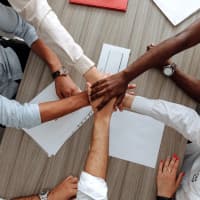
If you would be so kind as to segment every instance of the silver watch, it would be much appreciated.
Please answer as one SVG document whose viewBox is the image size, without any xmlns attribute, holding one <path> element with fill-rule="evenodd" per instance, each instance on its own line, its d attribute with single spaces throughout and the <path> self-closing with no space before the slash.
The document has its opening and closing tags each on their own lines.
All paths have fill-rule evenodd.
<svg viewBox="0 0 200 200">
<path fill-rule="evenodd" d="M 176 69 L 176 64 L 174 63 L 171 64 L 166 66 L 164 66 L 163 70 L 163 74 L 168 77 L 171 77 L 174 73 Z"/>
<path fill-rule="evenodd" d="M 44 191 L 40 193 L 39 196 L 40 200 L 48 200 L 48 197 L 49 191 L 44 192 Z"/>
</svg>

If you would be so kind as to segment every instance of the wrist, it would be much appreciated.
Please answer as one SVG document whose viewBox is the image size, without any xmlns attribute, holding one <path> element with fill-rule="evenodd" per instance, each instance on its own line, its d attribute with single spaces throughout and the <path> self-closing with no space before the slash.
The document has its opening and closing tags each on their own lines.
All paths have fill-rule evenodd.
<svg viewBox="0 0 200 200">
<path fill-rule="evenodd" d="M 109 124 L 110 122 L 111 117 L 112 113 L 110 114 L 105 114 L 100 112 L 102 111 L 99 111 L 95 113 L 94 116 L 94 121 L 98 123 L 100 123 Z"/>
<path fill-rule="evenodd" d="M 161 196 L 157 196 L 157 200 L 172 200 L 172 198 L 165 197 Z"/>
<path fill-rule="evenodd" d="M 166 192 L 158 192 L 157 195 L 158 197 L 162 197 L 170 199 L 173 197 L 173 194 L 170 194 Z"/>
<path fill-rule="evenodd" d="M 134 77 L 130 75 L 129 68 L 126 68 L 126 69 L 120 72 L 121 77 L 124 83 L 128 85 L 128 84 L 133 78 Z"/>
<path fill-rule="evenodd" d="M 127 109 L 131 109 L 133 102 L 135 98 L 135 96 L 128 94 L 127 93 L 124 99 L 124 108 Z"/>
</svg>

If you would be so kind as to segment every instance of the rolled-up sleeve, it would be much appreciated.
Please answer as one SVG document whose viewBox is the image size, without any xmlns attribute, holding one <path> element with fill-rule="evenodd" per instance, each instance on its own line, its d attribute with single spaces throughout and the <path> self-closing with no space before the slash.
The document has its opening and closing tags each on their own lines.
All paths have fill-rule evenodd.
<svg viewBox="0 0 200 200">
<path fill-rule="evenodd" d="M 85 172 L 82 172 L 80 178 L 78 185 L 78 187 L 77 200 L 107 200 L 107 194 L 108 190 L 107 185 L 104 179 L 97 177 L 91 175 Z"/>
<path fill-rule="evenodd" d="M 74 40 L 67 30 L 63 26 L 59 20 L 55 13 L 49 5 L 47 0 L 9 0 L 10 3 L 17 12 L 25 19 L 35 27 L 40 38 L 42 38 L 49 47 L 50 47 L 56 52 L 58 56 L 65 58 L 64 63 L 65 64 L 73 66 L 76 70 L 80 72 L 81 75 L 84 75 L 89 69 L 95 65 L 95 63 L 87 57 L 84 53 L 82 49 Z"/>
<path fill-rule="evenodd" d="M 37 126 L 41 124 L 41 120 L 39 106 L 36 104 L 27 104 L 29 103 L 23 104 L 23 105 L 13 100 L 10 100 L 2 96 L 0 96 L 0 124 L 4 125 L 8 127 L 23 128 L 31 128 L 35 126 Z"/>
<path fill-rule="evenodd" d="M 21 38 L 30 46 L 31 46 L 33 42 L 35 42 L 38 38 L 35 28 L 20 17 L 12 8 L 5 6 L 4 5 L 0 3 L 0 28 L 3 32 L 17 36 Z"/>
</svg>

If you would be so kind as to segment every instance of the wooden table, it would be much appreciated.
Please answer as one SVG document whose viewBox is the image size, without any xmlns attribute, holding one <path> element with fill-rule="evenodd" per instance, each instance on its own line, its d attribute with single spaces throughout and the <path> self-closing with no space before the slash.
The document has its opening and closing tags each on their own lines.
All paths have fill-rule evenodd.
<svg viewBox="0 0 200 200">
<path fill-rule="evenodd" d="M 177 27 L 173 27 L 161 13 L 151 0 L 129 0 L 128 11 L 125 13 L 101 9 L 84 7 L 75 5 L 70 5 L 64 0 L 50 0 L 49 2 L 58 15 L 64 26 L 68 29 L 75 39 L 83 48 L 86 54 L 97 63 L 103 43 L 108 43 L 132 49 L 130 62 L 134 60 L 145 52 L 147 45 L 153 42 L 157 43 L 177 33 L 195 20 L 200 14 L 195 15 Z M 68 140 L 56 156 L 49 159 L 43 150 L 28 136 L 23 131 L 14 129 L 7 128 L 0 148 L 0 196 L 13 197 L 24 195 L 37 194 L 41 189 L 53 187 L 70 174 L 79 176 L 84 164 L 87 154 L 92 128 L 92 119 L 90 119 L 81 129 Z M 109 199 L 114 200 L 155 200 L 156 184 L 155 185 L 156 170 L 136 164 L 113 158 L 110 157 L 108 173 Z M 147 97 L 156 98 L 160 98 L 190 106 L 195 108 L 195 103 L 189 98 L 170 81 L 153 69 L 145 73 L 135 80 L 137 84 L 137 94 Z M 36 55 L 31 54 L 27 66 L 24 78 L 19 90 L 17 98 L 20 102 L 25 102 L 30 100 L 46 86 L 52 81 L 48 68 L 45 65 Z M 178 134 L 170 128 L 166 128 L 162 142 L 159 157 L 163 159 L 167 156 L 175 152 L 182 158 L 184 153 L 185 145 L 185 140 Z M 174 61 L 182 67 L 187 73 L 200 77 L 200 70 L 199 66 L 200 56 L 200 47 L 195 47 L 175 57 Z M 76 83 L 83 88 L 85 82 L 75 70 L 71 70 L 71 74 Z"/>
</svg>

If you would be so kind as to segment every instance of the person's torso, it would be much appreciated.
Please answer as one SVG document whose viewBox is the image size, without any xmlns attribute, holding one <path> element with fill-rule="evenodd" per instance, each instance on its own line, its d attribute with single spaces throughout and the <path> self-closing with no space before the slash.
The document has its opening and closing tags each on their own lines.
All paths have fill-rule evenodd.
<svg viewBox="0 0 200 200">
<path fill-rule="evenodd" d="M 23 75 L 20 62 L 14 50 L 13 51 L 10 47 L 4 48 L 1 44 L 0 47 L 0 94 L 9 98 L 11 98 L 15 95 L 18 85 L 16 81 L 21 79 Z"/>
</svg>

